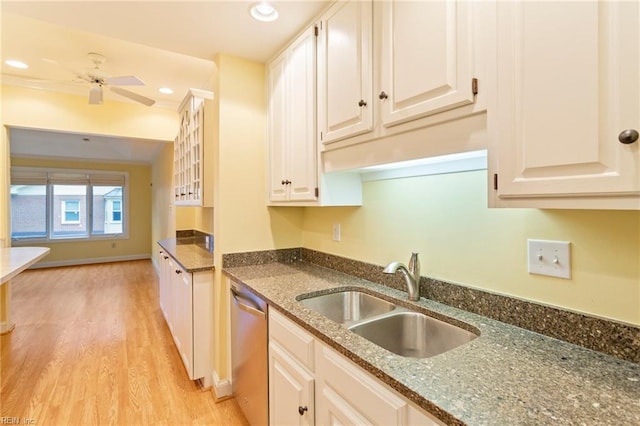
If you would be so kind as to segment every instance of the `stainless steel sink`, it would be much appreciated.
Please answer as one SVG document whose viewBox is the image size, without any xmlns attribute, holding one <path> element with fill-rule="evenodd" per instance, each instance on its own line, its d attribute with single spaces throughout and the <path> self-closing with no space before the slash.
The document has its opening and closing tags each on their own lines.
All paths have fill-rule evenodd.
<svg viewBox="0 0 640 426">
<path fill-rule="evenodd" d="M 476 338 L 476 334 L 456 326 L 418 312 L 408 311 L 401 311 L 352 325 L 348 329 L 357 334 L 386 349 L 401 356 L 419 358 L 431 357 L 453 349 Z"/>
<path fill-rule="evenodd" d="M 379 346 L 401 356 L 417 358 L 431 357 L 453 349 L 478 337 L 476 333 L 403 306 L 398 305 L 370 294 L 355 290 L 348 290 L 321 295 L 298 299 L 304 306 L 346 327 L 351 331 Z"/>
<path fill-rule="evenodd" d="M 342 292 L 331 293 L 300 300 L 303 305 L 340 324 L 349 324 L 385 313 L 387 313 L 396 309 L 396 305 L 380 298 L 358 291 L 340 291 Z"/>
</svg>

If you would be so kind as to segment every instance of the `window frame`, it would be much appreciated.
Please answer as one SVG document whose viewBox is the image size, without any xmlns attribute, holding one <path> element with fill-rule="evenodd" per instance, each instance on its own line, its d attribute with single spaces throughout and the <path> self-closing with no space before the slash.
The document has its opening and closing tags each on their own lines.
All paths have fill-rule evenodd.
<svg viewBox="0 0 640 426">
<path fill-rule="evenodd" d="M 125 171 L 76 169 L 47 168 L 12 166 L 10 185 L 44 185 L 46 194 L 45 198 L 46 222 L 46 236 L 22 237 L 14 238 L 11 230 L 11 241 L 18 244 L 38 242 L 45 243 L 94 241 L 99 240 L 117 240 L 129 238 L 129 218 L 131 210 L 129 200 L 129 173 Z M 86 186 L 85 200 L 86 216 L 86 235 L 74 237 L 55 237 L 54 232 L 54 195 L 53 186 L 58 185 L 71 185 L 78 184 Z M 116 233 L 94 234 L 94 211 L 93 188 L 98 186 L 121 186 L 122 190 L 120 213 L 121 217 L 122 233 Z M 36 176 L 44 176 L 44 180 L 31 183 L 14 183 L 14 174 L 21 176 L 27 175 Z M 79 222 L 64 222 L 64 217 L 60 218 L 61 224 L 77 224 L 82 222 L 82 203 L 80 199 L 78 207 L 80 218 Z M 85 175 L 87 180 L 82 184 L 72 178 Z M 78 201 L 74 200 L 61 200 L 61 211 L 63 217 L 65 213 L 64 206 L 66 201 Z M 54 178 L 54 176 L 69 175 L 71 179 L 67 182 L 61 177 Z M 114 183 L 121 179 L 121 183 Z"/>
<path fill-rule="evenodd" d="M 61 200 L 61 224 L 65 225 L 70 224 L 81 224 L 81 201 L 74 199 L 70 199 L 68 200 Z M 67 209 L 67 203 L 77 203 L 77 209 L 72 211 Z M 78 216 L 77 220 L 67 220 L 67 213 L 74 213 Z"/>
</svg>

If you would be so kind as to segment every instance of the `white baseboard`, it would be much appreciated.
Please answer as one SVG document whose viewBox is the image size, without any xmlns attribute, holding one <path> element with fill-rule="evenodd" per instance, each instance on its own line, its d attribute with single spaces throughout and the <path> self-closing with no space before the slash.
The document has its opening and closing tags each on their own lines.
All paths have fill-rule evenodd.
<svg viewBox="0 0 640 426">
<path fill-rule="evenodd" d="M 220 379 L 216 371 L 215 370 L 212 374 L 213 385 L 213 389 L 216 399 L 220 399 L 226 397 L 232 396 L 232 382 L 228 379 Z"/>
<path fill-rule="evenodd" d="M 51 267 L 68 266 L 91 264 L 116 262 L 125 261 L 147 259 L 151 258 L 151 254 L 141 254 L 137 255 L 118 256 L 97 258 L 74 259 L 58 261 L 44 262 L 39 262 L 30 267 L 29 269 L 49 268 Z"/>
</svg>

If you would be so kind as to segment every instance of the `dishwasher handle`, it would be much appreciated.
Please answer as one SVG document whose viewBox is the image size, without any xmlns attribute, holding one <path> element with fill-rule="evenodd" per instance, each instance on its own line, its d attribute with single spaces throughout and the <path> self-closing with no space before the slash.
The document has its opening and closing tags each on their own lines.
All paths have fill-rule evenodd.
<svg viewBox="0 0 640 426">
<path fill-rule="evenodd" d="M 231 293 L 237 304 L 240 309 L 248 313 L 261 318 L 266 319 L 266 313 L 259 309 L 245 304 L 240 301 L 239 299 L 248 300 L 244 298 L 233 289 L 231 289 Z"/>
</svg>

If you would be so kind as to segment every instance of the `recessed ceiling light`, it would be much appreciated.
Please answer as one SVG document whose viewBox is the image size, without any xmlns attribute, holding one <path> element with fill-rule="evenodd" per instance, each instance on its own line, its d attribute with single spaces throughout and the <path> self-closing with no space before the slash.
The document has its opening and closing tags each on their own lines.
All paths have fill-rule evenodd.
<svg viewBox="0 0 640 426">
<path fill-rule="evenodd" d="M 159 92 L 165 94 L 173 94 L 174 92 L 173 90 L 167 87 L 161 87 L 160 89 L 159 87 Z"/>
<path fill-rule="evenodd" d="M 27 69 L 28 67 L 29 66 L 25 63 L 18 60 L 6 60 L 5 63 L 10 66 L 16 68 L 23 69 Z"/>
<path fill-rule="evenodd" d="M 270 22 L 275 21 L 278 17 L 278 12 L 276 8 L 270 4 L 266 2 L 260 2 L 252 5 L 249 10 L 252 17 L 257 20 L 263 22 Z"/>
</svg>

